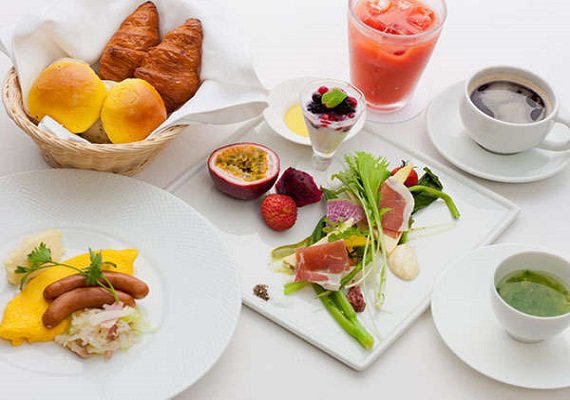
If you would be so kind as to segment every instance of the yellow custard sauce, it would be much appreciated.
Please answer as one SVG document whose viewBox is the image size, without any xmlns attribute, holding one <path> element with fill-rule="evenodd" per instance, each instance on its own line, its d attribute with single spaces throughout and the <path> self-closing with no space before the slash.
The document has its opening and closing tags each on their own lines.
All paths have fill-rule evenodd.
<svg viewBox="0 0 570 400">
<path fill-rule="evenodd" d="M 305 123 L 300 104 L 295 104 L 288 109 L 285 114 L 284 119 L 286 125 L 291 131 L 300 136 L 305 137 L 309 137 L 308 131 Z"/>
</svg>

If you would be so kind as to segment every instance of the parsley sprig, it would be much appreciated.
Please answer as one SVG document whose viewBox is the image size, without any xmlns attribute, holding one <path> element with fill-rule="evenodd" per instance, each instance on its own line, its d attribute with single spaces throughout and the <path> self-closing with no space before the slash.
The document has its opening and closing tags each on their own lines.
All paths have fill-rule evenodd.
<svg viewBox="0 0 570 400">
<path fill-rule="evenodd" d="M 51 250 L 42 242 L 37 246 L 27 255 L 27 259 L 29 266 L 17 266 L 15 273 L 24 275 L 21 280 L 20 285 L 20 290 L 24 287 L 31 274 L 37 271 L 57 266 L 61 266 L 75 270 L 77 273 L 86 277 L 86 285 L 91 286 L 98 285 L 111 292 L 114 297 L 116 302 L 120 302 L 113 286 L 107 277 L 103 273 L 102 266 L 109 265 L 116 268 L 117 264 L 107 261 L 103 261 L 101 251 L 96 252 L 89 248 L 90 262 L 89 266 L 84 268 L 80 268 L 67 264 L 53 261 Z"/>
</svg>

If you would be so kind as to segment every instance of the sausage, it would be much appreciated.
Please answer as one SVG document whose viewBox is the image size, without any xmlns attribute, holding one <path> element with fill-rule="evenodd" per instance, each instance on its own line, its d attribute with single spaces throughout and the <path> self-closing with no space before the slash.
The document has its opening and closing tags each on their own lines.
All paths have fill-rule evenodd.
<svg viewBox="0 0 570 400">
<path fill-rule="evenodd" d="M 115 299 L 111 292 L 101 287 L 83 287 L 74 289 L 64 293 L 56 298 L 50 305 L 42 317 L 43 324 L 46 328 L 51 329 L 59 324 L 73 312 L 87 308 L 100 308 L 105 304 L 111 304 L 115 303 Z M 136 305 L 135 300 L 133 297 L 121 291 L 116 290 L 117 295 L 119 300 L 126 305 L 133 307 Z"/>
<path fill-rule="evenodd" d="M 147 296 L 149 292 L 149 288 L 147 284 L 141 280 L 133 276 L 127 274 L 116 272 L 105 271 L 103 274 L 108 278 L 115 290 L 119 290 L 128 294 L 136 299 L 141 299 Z M 87 278 L 85 276 L 78 274 L 68 276 L 50 284 L 44 290 L 43 295 L 46 300 L 50 301 L 71 290 L 82 287 L 88 287 L 86 283 Z M 99 280 L 104 284 L 106 284 L 105 280 Z"/>
</svg>

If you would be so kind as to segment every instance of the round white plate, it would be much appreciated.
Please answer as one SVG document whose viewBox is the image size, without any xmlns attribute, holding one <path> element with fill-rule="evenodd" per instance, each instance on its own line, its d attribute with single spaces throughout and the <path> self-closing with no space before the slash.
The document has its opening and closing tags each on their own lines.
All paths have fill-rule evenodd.
<svg viewBox="0 0 570 400">
<path fill-rule="evenodd" d="M 458 110 L 459 101 L 462 94 L 463 83 L 459 82 L 446 89 L 431 102 L 426 114 L 428 135 L 436 148 L 447 160 L 459 168 L 473 175 L 490 180 L 501 182 L 518 183 L 536 181 L 552 176 L 567 166 L 570 161 L 570 151 L 562 152 L 554 152 L 536 148 L 525 152 L 511 155 L 500 155 L 485 150 L 469 137 L 462 123 Z M 566 129 L 558 123 L 551 134 L 556 135 L 557 129 Z"/>
<path fill-rule="evenodd" d="M 263 114 L 266 121 L 271 128 L 281 136 L 290 141 L 307 146 L 311 145 L 309 138 L 297 134 L 289 129 L 285 123 L 284 118 L 285 114 L 289 108 L 299 102 L 299 94 L 303 87 L 310 82 L 319 79 L 314 77 L 302 77 L 285 81 L 272 88 L 268 97 L 268 105 Z M 350 139 L 362 130 L 366 122 L 366 109 L 362 116 L 346 137 L 345 141 Z"/>
<path fill-rule="evenodd" d="M 108 362 L 100 358 L 82 359 L 52 342 L 28 344 L 13 348 L 8 341 L 0 339 L 0 375 L 2 379 L 2 392 L 21 398 L 141 399 L 162 399 L 174 396 L 193 384 L 211 368 L 225 349 L 235 329 L 241 305 L 241 296 L 236 269 L 210 223 L 186 203 L 171 194 L 144 182 L 117 175 L 77 170 L 43 170 L 0 177 L 0 257 L 4 258 L 9 250 L 18 244 L 23 236 L 46 228 L 57 228 L 62 231 L 66 257 L 86 252 L 89 248 L 138 248 L 139 256 L 135 262 L 135 274 L 150 285 L 150 295 L 138 303 L 156 330 L 143 336 L 143 340 L 125 352 L 118 352 Z M 0 272 L 0 310 L 17 293 Z"/>
<path fill-rule="evenodd" d="M 497 264 L 514 253 L 525 250 L 545 250 L 534 246 L 511 244 L 502 244 L 478 248 L 468 253 L 451 263 L 440 276 L 433 290 L 431 309 L 436 328 L 447 345 L 457 356 L 474 369 L 491 378 L 515 386 L 537 389 L 550 389 L 570 387 L 570 329 L 549 340 L 532 344 L 521 343 L 511 338 L 497 321 L 491 308 L 490 297 L 491 284 L 494 268 Z"/>
</svg>

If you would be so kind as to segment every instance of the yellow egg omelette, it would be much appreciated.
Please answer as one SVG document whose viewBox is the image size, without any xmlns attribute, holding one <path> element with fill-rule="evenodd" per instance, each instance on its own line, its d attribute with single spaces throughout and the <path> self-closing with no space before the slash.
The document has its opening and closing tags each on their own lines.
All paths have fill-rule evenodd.
<svg viewBox="0 0 570 400">
<path fill-rule="evenodd" d="M 68 318 L 52 329 L 46 329 L 42 322 L 42 316 L 50 304 L 43 297 L 43 290 L 50 284 L 64 277 L 77 273 L 75 270 L 60 266 L 56 266 L 47 269 L 36 277 L 29 281 L 26 285 L 6 306 L 0 326 L 0 338 L 8 340 L 15 346 L 20 346 L 25 340 L 29 343 L 50 341 L 67 330 L 70 322 Z M 103 261 L 115 263 L 117 268 L 107 265 L 102 266 L 104 270 L 111 270 L 133 275 L 134 262 L 138 255 L 138 250 L 134 249 L 118 250 L 106 249 L 102 251 Z M 85 253 L 63 262 L 78 268 L 84 268 L 90 265 L 90 253 Z"/>
</svg>

